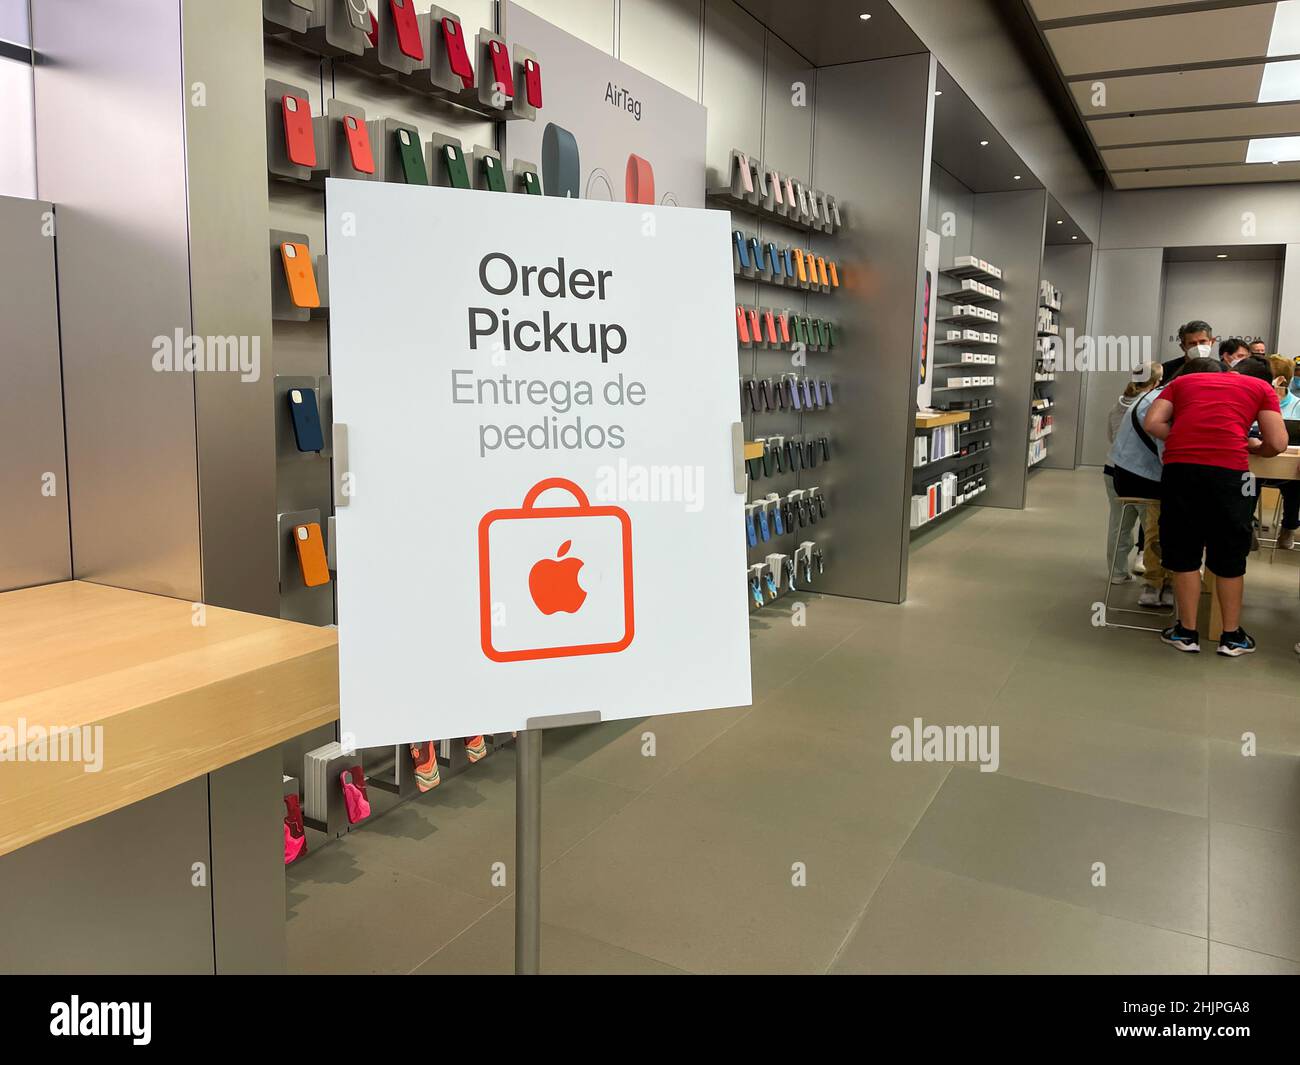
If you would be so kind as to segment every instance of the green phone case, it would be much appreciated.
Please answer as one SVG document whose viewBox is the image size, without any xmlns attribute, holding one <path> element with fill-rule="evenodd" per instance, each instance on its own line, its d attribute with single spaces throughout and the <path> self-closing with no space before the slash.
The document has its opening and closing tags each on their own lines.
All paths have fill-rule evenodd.
<svg viewBox="0 0 1300 1065">
<path fill-rule="evenodd" d="M 830 348 L 835 346 L 837 342 L 836 335 L 836 328 L 833 322 L 827 320 L 826 324 L 826 346 Z"/>
<path fill-rule="evenodd" d="M 424 185 L 429 184 L 421 146 L 417 136 L 406 130 L 398 130 L 395 135 L 405 182 L 409 184 Z M 404 141 L 403 132 L 408 136 Z"/>
<path fill-rule="evenodd" d="M 446 170 L 450 187 L 469 189 L 471 186 L 463 152 L 457 145 L 447 144 L 440 149 Z"/>
<path fill-rule="evenodd" d="M 485 186 L 488 191 L 501 192 L 506 192 L 506 187 L 503 167 L 500 160 L 492 156 L 484 156 L 481 161 Z"/>
<path fill-rule="evenodd" d="M 542 196 L 541 180 L 540 175 L 534 172 L 525 170 L 520 173 L 524 194 Z"/>
<path fill-rule="evenodd" d="M 811 339 L 809 327 L 809 322 L 808 317 L 800 316 L 798 320 L 798 330 L 801 341 L 807 346 L 811 346 Z"/>
<path fill-rule="evenodd" d="M 815 341 L 815 346 L 821 348 L 826 346 L 823 331 L 823 323 L 821 319 L 814 319 L 812 323 L 813 329 L 813 334 Z"/>
</svg>

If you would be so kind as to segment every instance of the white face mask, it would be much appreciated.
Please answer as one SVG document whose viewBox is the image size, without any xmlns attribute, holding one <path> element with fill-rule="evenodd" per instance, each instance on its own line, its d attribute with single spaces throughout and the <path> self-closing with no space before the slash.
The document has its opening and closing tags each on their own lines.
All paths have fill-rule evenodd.
<svg viewBox="0 0 1300 1065">
<path fill-rule="evenodd" d="M 1191 349 L 1187 353 L 1189 357 L 1199 357 L 1203 358 L 1211 356 L 1212 346 L 1208 343 L 1202 343 Z"/>
</svg>

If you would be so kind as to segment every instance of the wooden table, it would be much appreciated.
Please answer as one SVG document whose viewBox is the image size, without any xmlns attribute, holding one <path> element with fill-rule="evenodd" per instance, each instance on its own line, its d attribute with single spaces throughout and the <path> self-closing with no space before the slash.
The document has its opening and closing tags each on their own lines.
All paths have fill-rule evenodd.
<svg viewBox="0 0 1300 1065">
<path fill-rule="evenodd" d="M 0 593 L 0 855 L 158 793 L 280 743 L 338 718 L 337 631 L 209 606 L 199 616 L 189 601 L 75 581 Z M 87 773 L 85 762 L 15 760 L 24 730 L 29 738 L 33 727 L 102 728 L 102 770 Z"/>
<path fill-rule="evenodd" d="M 1260 480 L 1300 480 L 1300 447 L 1289 447 L 1287 451 L 1277 456 L 1265 458 L 1251 456 L 1250 461 L 1250 471 Z M 1203 584 L 1210 597 L 1210 613 L 1208 639 L 1217 641 L 1222 632 L 1222 619 L 1215 576 L 1206 569 L 1204 573 Z"/>
</svg>

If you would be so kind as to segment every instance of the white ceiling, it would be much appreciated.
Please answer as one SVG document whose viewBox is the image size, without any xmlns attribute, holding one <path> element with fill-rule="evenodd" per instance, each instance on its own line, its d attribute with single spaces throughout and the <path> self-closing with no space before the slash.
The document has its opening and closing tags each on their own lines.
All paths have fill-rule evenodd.
<svg viewBox="0 0 1300 1065">
<path fill-rule="evenodd" d="M 1134 188 L 1298 180 L 1300 162 L 1246 163 L 1247 149 L 1251 137 L 1300 136 L 1300 0 L 1025 0 L 1115 188 Z M 1267 88 L 1283 77 L 1295 88 L 1282 100 Z M 1293 24 L 1297 31 L 1289 36 L 1274 28 Z"/>
</svg>

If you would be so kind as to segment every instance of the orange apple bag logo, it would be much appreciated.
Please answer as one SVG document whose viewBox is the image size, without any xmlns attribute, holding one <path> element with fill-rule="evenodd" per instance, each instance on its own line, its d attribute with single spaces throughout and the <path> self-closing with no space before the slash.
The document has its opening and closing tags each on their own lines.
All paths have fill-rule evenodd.
<svg viewBox="0 0 1300 1065">
<path fill-rule="evenodd" d="M 572 544 L 572 540 L 566 540 L 556 553 L 556 557 L 564 561 L 544 559 L 533 565 L 529 575 L 529 589 L 534 603 L 543 614 L 550 615 L 557 612 L 576 613 L 586 599 L 587 593 L 578 583 L 578 572 L 584 564 L 582 560 L 575 558 L 564 559 Z"/>
<path fill-rule="evenodd" d="M 634 636 L 631 523 L 626 511 L 616 506 L 592 506 L 582 488 L 565 478 L 548 478 L 535 484 L 525 497 L 522 508 L 493 510 L 484 516 L 479 525 L 480 619 L 482 652 L 494 662 L 510 662 L 620 652 L 629 646 Z M 577 502 L 576 506 L 538 507 L 538 497 L 553 488 L 566 492 Z M 593 582 L 585 588 L 581 580 L 587 578 Z"/>
</svg>

